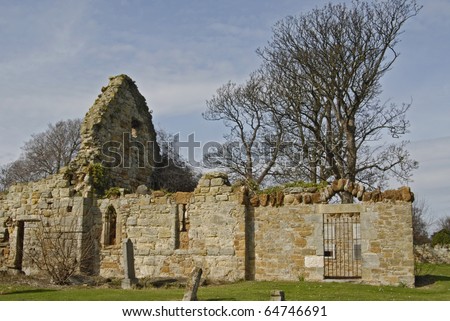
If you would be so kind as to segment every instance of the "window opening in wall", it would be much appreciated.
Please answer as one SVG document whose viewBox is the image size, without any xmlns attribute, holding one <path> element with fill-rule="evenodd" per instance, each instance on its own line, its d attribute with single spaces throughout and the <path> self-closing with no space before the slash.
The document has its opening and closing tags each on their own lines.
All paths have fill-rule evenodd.
<svg viewBox="0 0 450 321">
<path fill-rule="evenodd" d="M 187 215 L 186 204 L 182 204 L 181 208 L 182 212 L 181 217 L 181 228 L 180 232 L 186 232 L 187 230 Z"/>
<path fill-rule="evenodd" d="M 4 223 L 3 226 L 5 228 L 4 231 L 3 242 L 9 242 L 10 238 L 9 228 L 10 229 L 12 227 L 13 221 L 10 216 Z M 3 241 L 1 240 L 0 240 L 1 243 Z"/>
<path fill-rule="evenodd" d="M 109 206 L 106 214 L 105 227 L 104 232 L 105 230 L 105 238 L 104 242 L 105 246 L 112 245 L 116 245 L 117 237 L 117 214 L 113 206 Z"/>
<path fill-rule="evenodd" d="M 333 213 L 333 214 L 323 214 L 323 242 L 324 264 L 324 277 L 334 279 L 361 278 L 361 244 L 360 217 L 360 213 Z"/>
<path fill-rule="evenodd" d="M 175 249 L 188 249 L 189 245 L 189 236 L 188 232 L 190 223 L 189 224 L 188 208 L 187 204 L 177 204 L 177 217 L 176 226 Z"/>
<path fill-rule="evenodd" d="M 10 230 L 6 229 L 5 228 L 3 241 L 5 242 L 9 242 L 10 237 L 9 235 L 9 231 Z"/>
<path fill-rule="evenodd" d="M 131 124 L 131 135 L 133 138 L 137 138 L 139 130 L 141 126 L 141 124 L 138 120 L 134 119 L 132 119 Z"/>
</svg>

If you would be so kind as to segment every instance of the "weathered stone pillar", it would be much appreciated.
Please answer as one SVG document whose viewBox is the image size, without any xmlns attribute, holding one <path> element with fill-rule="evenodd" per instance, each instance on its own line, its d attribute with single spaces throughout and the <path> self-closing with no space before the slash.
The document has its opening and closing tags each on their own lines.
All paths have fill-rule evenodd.
<svg viewBox="0 0 450 321">
<path fill-rule="evenodd" d="M 138 283 L 138 279 L 135 277 L 134 258 L 134 251 L 133 244 L 131 240 L 127 238 L 123 242 L 124 269 L 124 273 L 125 277 L 122 281 L 122 288 L 125 289 L 129 289 L 131 288 Z"/>
<path fill-rule="evenodd" d="M 187 283 L 186 290 L 183 299 L 183 301 L 197 301 L 197 296 L 198 286 L 199 288 L 202 273 L 202 269 L 197 267 L 196 267 L 191 271 L 191 276 Z"/>
<path fill-rule="evenodd" d="M 271 294 L 270 301 L 285 301 L 285 295 L 284 291 L 278 290 L 273 290 L 275 291 L 271 291 Z"/>
</svg>

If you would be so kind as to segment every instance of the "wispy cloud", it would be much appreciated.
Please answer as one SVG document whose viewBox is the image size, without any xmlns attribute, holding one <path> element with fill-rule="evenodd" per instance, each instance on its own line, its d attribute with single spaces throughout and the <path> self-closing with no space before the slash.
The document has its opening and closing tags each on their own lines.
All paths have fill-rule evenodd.
<svg viewBox="0 0 450 321">
<path fill-rule="evenodd" d="M 78 1 L 0 1 L 0 151 L 0 164 L 17 157 L 21 145 L 31 134 L 44 130 L 48 122 L 83 116 L 112 75 L 127 73 L 133 78 L 155 112 L 154 122 L 159 124 L 159 119 L 181 123 L 187 131 L 208 127 L 199 123 L 185 124 L 189 119 L 200 121 L 206 100 L 211 98 L 217 88 L 228 81 L 243 82 L 260 63 L 255 53 L 257 48 L 265 45 L 271 35 L 271 26 L 286 15 L 309 11 L 312 7 L 324 5 L 329 0 L 247 0 L 212 1 L 207 0 L 177 1 L 173 0 L 131 1 L 82 0 Z M 413 100 L 413 106 L 409 113 L 413 141 L 450 135 L 448 128 L 450 92 L 448 53 L 450 49 L 450 2 L 446 0 L 427 0 L 421 13 L 406 24 L 406 30 L 399 48 L 402 54 L 383 82 L 386 97 L 398 102 Z M 450 205 L 445 192 L 448 188 L 450 138 L 411 143 L 412 155 L 422 163 L 414 178 L 413 190 L 431 200 L 434 207 L 450 211 Z M 218 129 L 211 125 L 212 135 L 217 135 Z"/>
<path fill-rule="evenodd" d="M 35 6 L 28 7 L 24 5 L 20 6 L 13 2 L 2 8 L 2 25 L 4 26 L 2 34 L 2 56 L 0 68 L 4 72 L 20 74 L 25 71 L 30 72 L 52 65 L 63 63 L 76 57 L 83 49 L 89 36 L 90 22 L 85 20 L 87 8 L 86 1 L 49 3 L 44 1 Z"/>
<path fill-rule="evenodd" d="M 450 215 L 450 200 L 448 196 L 448 192 L 450 188 L 450 183 L 448 179 L 450 176 L 450 136 L 448 137 L 442 137 L 420 141 L 412 142 L 410 146 L 412 157 L 419 161 L 419 168 L 414 175 L 414 181 L 411 185 L 413 190 L 421 199 L 425 200 L 430 207 L 434 219 Z"/>
</svg>

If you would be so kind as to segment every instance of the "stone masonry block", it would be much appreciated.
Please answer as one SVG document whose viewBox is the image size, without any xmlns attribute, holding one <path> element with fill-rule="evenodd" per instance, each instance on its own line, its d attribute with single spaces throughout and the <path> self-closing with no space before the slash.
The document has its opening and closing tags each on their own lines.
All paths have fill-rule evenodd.
<svg viewBox="0 0 450 321">
<path fill-rule="evenodd" d="M 211 180 L 211 186 L 220 186 L 224 185 L 224 181 L 223 178 L 214 178 L 212 179 Z"/>
<path fill-rule="evenodd" d="M 228 201 L 229 199 L 228 195 L 216 195 L 216 200 L 219 201 Z"/>
<path fill-rule="evenodd" d="M 203 178 L 199 180 L 198 185 L 200 187 L 210 187 L 210 179 Z"/>
</svg>

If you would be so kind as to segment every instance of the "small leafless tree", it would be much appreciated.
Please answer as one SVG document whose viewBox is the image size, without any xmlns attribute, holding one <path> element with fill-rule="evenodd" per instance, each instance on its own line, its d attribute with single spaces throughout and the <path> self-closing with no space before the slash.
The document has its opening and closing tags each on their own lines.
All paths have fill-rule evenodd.
<svg viewBox="0 0 450 321">
<path fill-rule="evenodd" d="M 429 216 L 429 207 L 425 200 L 416 198 L 413 204 L 412 210 L 413 228 L 413 243 L 416 245 L 422 245 L 430 242 L 429 234 L 428 231 L 432 223 Z"/>
<path fill-rule="evenodd" d="M 12 184 L 22 182 L 34 181 L 56 173 L 63 167 L 68 165 L 75 157 L 79 149 L 81 142 L 80 131 L 81 119 L 74 119 L 72 120 L 60 121 L 55 124 L 49 124 L 47 130 L 38 134 L 34 134 L 30 140 L 26 142 L 22 148 L 23 152 L 20 158 L 13 162 L 3 166 L 0 170 L 0 187 L 4 189 Z"/>
<path fill-rule="evenodd" d="M 83 264 L 90 264 L 95 246 L 95 237 L 89 233 L 80 231 L 81 228 L 78 223 L 78 218 L 75 216 L 62 216 L 46 218 L 42 216 L 40 221 L 36 222 L 36 226 L 32 229 L 30 239 L 25 251 L 26 255 L 37 268 L 47 274 L 55 284 L 67 284 L 70 277 L 76 273 L 91 268 L 88 266 L 83 266 Z"/>
<path fill-rule="evenodd" d="M 15 183 L 19 183 L 37 180 L 37 179 L 41 178 L 41 175 L 35 175 L 29 171 L 30 165 L 28 161 L 21 157 L 21 158 L 13 162 L 7 164 L 0 167 L 0 191 L 7 189 L 11 185 Z"/>
</svg>

